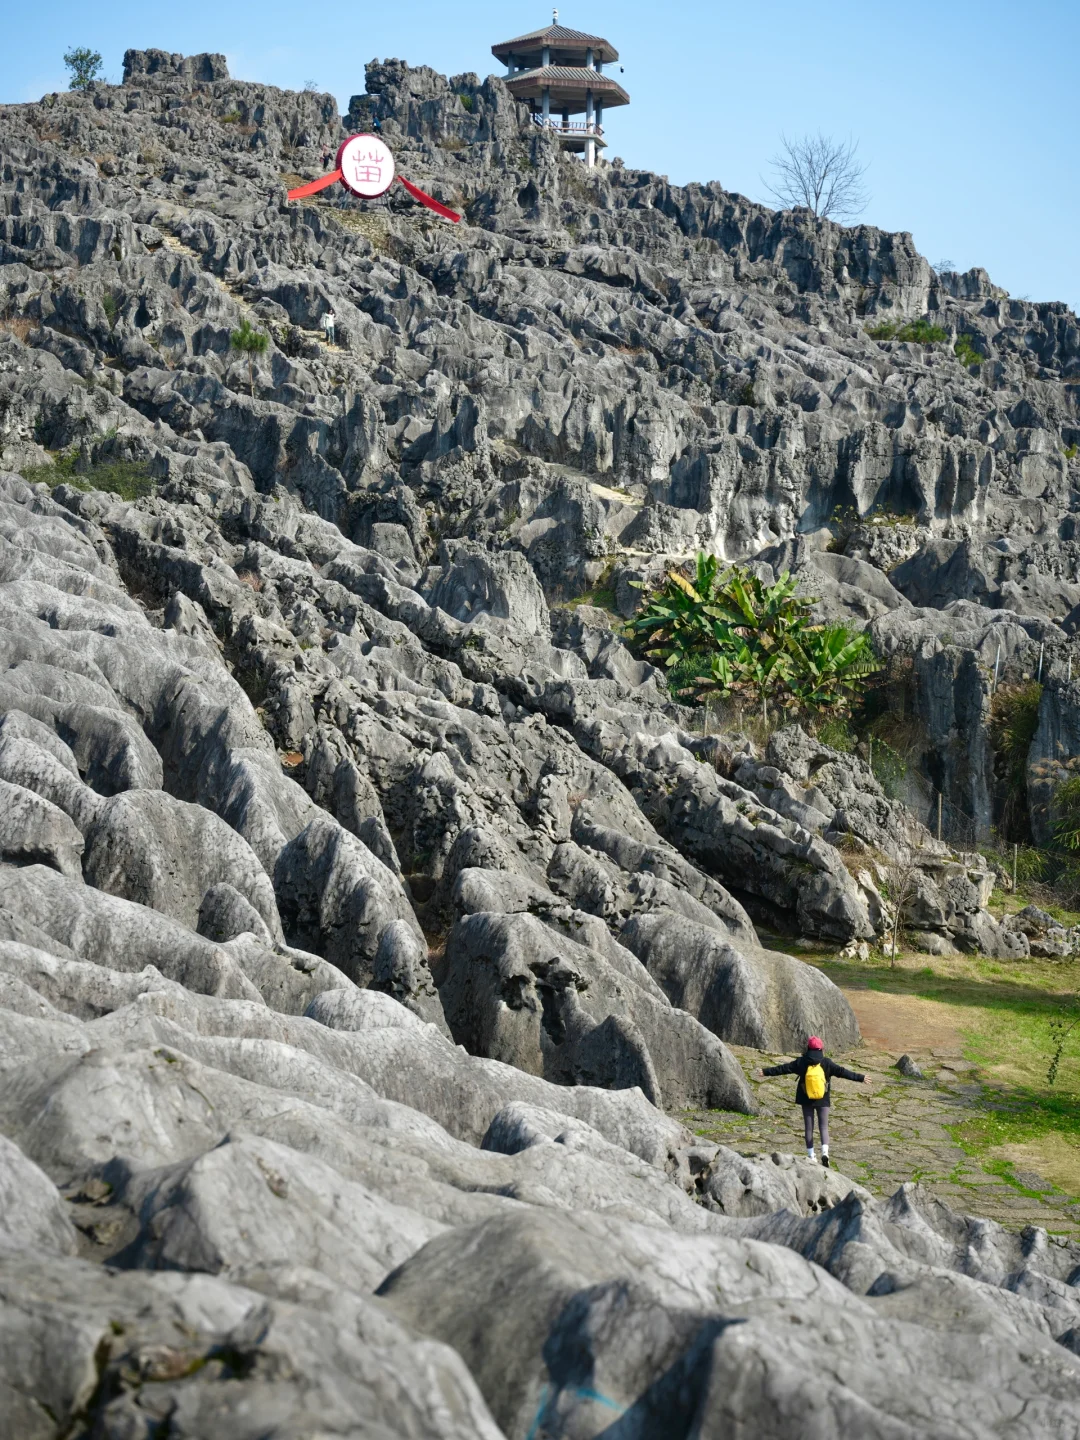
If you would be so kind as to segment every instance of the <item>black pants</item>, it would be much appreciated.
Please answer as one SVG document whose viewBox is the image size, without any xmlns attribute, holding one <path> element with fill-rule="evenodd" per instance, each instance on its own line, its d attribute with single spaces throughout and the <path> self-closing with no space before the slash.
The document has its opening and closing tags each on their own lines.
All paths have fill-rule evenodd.
<svg viewBox="0 0 1080 1440">
<path fill-rule="evenodd" d="M 829 1144 L 828 1126 L 829 1106 L 828 1102 L 803 1102 L 801 1106 L 804 1120 L 805 1141 L 807 1150 L 813 1149 L 814 1140 L 814 1122 L 816 1114 L 823 1148 Z"/>
</svg>

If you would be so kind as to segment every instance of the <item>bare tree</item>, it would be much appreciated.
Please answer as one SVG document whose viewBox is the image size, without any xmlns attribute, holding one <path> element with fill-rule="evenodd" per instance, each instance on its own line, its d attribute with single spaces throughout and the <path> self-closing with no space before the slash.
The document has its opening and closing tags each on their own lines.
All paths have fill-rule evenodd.
<svg viewBox="0 0 1080 1440">
<path fill-rule="evenodd" d="M 890 965 L 894 968 L 897 962 L 901 929 L 905 912 L 913 898 L 919 869 L 913 852 L 909 851 L 907 855 L 898 859 L 888 867 L 889 880 L 888 897 L 894 908 L 891 930 Z"/>
<path fill-rule="evenodd" d="M 784 208 L 804 206 L 818 219 L 852 219 L 862 212 L 870 197 L 861 182 L 868 166 L 858 163 L 856 141 L 839 142 L 820 133 L 796 139 L 781 136 L 782 150 L 770 161 L 774 174 L 773 183 L 766 182 L 770 195 Z"/>
</svg>

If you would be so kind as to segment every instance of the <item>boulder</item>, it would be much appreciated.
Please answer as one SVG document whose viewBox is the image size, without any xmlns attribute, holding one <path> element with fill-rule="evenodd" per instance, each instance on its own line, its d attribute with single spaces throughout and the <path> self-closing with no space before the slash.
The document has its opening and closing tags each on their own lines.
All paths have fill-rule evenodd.
<svg viewBox="0 0 1080 1440">
<path fill-rule="evenodd" d="M 359 985 L 370 984 L 382 934 L 393 921 L 400 921 L 420 944 L 423 938 L 399 879 L 356 838 L 326 816 L 314 818 L 280 854 L 274 873 L 274 886 L 289 943 L 322 954 Z"/>
<path fill-rule="evenodd" d="M 320 1272 L 346 1289 L 366 1293 L 444 1227 L 344 1179 L 326 1163 L 269 1141 L 234 1133 L 193 1160 L 131 1178 L 119 1198 L 139 1215 L 140 1235 L 123 1254 L 121 1263 L 138 1268 L 224 1273 L 240 1278 L 252 1271 L 298 1264 Z"/>
<path fill-rule="evenodd" d="M 12 864 L 42 864 L 50 866 L 69 878 L 79 879 L 82 871 L 83 838 L 75 824 L 62 809 L 32 790 L 0 780 L 0 861 Z"/>
<path fill-rule="evenodd" d="M 104 803 L 86 832 L 86 853 L 82 867 L 89 885 L 166 913 L 193 930 L 199 926 L 200 907 L 209 889 L 226 882 L 257 912 L 263 929 L 274 939 L 283 939 L 271 881 L 246 841 L 217 816 L 201 806 L 177 800 L 161 791 L 139 790 L 117 795 Z"/>
<path fill-rule="evenodd" d="M 790 956 L 766 949 L 736 946 L 711 929 L 681 916 L 661 912 L 634 916 L 621 931 L 621 938 L 657 980 L 672 1004 L 690 1013 L 722 1040 L 775 1053 L 802 1049 L 809 1034 L 821 1034 L 830 1050 L 843 1051 L 860 1044 L 859 1029 L 852 1010 L 840 990 L 822 972 Z"/>
<path fill-rule="evenodd" d="M 701 1105 L 752 1111 L 753 1104 L 740 1068 L 721 1043 L 688 1014 L 662 1003 L 597 953 L 562 936 L 532 916 L 477 913 L 459 920 L 448 938 L 439 992 L 453 1036 L 473 1054 L 485 1055 L 564 1084 L 599 1084 L 616 1088 L 639 1086 L 654 1104 L 670 1109 Z"/>
</svg>

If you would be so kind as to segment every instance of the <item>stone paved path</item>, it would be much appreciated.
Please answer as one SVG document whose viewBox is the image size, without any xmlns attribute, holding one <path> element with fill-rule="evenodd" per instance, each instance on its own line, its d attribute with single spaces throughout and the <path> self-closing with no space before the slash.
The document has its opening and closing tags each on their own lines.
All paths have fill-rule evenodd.
<svg viewBox="0 0 1080 1440">
<path fill-rule="evenodd" d="M 918 1180 L 956 1209 L 997 1220 L 1015 1230 L 1034 1223 L 1051 1231 L 1080 1238 L 1080 1206 L 1035 1173 L 1020 1171 L 1015 1177 L 1031 1195 L 986 1170 L 957 1144 L 949 1132 L 976 1109 L 984 1111 L 988 1097 L 972 1075 L 974 1067 L 962 1058 L 959 1049 L 910 1051 L 924 1073 L 924 1080 L 904 1079 L 894 1067 L 896 1055 L 866 1045 L 836 1059 L 871 1076 L 870 1087 L 834 1079 L 830 1123 L 830 1152 L 836 1167 L 878 1195 L 890 1195 L 904 1180 Z M 801 1112 L 793 1105 L 795 1078 L 786 1076 L 751 1082 L 762 1110 L 751 1118 L 718 1111 L 691 1111 L 682 1118 L 699 1135 L 747 1154 L 781 1151 L 799 1153 L 803 1147 Z M 756 1066 L 776 1063 L 791 1056 L 766 1057 L 754 1050 L 731 1046 L 749 1076 Z"/>
</svg>

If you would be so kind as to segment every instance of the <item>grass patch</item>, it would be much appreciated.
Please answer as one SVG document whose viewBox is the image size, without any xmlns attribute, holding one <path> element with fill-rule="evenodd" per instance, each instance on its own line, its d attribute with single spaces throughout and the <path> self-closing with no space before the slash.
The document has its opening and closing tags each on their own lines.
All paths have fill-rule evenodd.
<svg viewBox="0 0 1080 1440">
<path fill-rule="evenodd" d="M 965 334 L 961 334 L 955 343 L 953 348 L 954 354 L 964 366 L 979 365 L 983 363 L 984 358 L 974 345 L 970 337 Z"/>
<path fill-rule="evenodd" d="M 867 329 L 867 334 L 872 338 L 880 341 L 891 340 L 923 344 L 934 344 L 946 341 L 948 337 L 948 331 L 924 318 L 912 321 L 884 321 Z"/>
<path fill-rule="evenodd" d="M 102 491 L 113 494 L 126 501 L 131 502 L 152 494 L 155 488 L 155 483 L 147 466 L 138 462 L 118 460 L 109 460 L 90 464 L 85 471 L 77 473 L 78 451 L 67 454 L 59 453 L 51 464 L 29 467 L 22 472 L 25 479 L 31 483 L 43 482 L 53 489 L 62 482 L 82 491 Z"/>
<path fill-rule="evenodd" d="M 1080 961 L 998 961 L 979 956 L 933 957 L 906 955 L 894 969 L 884 957 L 852 962 L 810 959 L 837 984 L 899 995 L 911 995 L 952 1007 L 963 1042 L 964 1057 L 975 1064 L 985 1097 L 949 1130 L 957 1144 L 987 1171 L 1030 1199 L 1054 1190 L 1080 1199 L 1080 1027 L 1066 1040 L 1054 1086 L 1047 1084 L 1047 1072 L 1054 1047 L 1053 1026 L 1080 987 Z M 1036 1174 L 1049 1182 L 1040 1190 L 1031 1183 Z M 918 1035 L 912 1036 L 910 1049 L 920 1049 Z"/>
<path fill-rule="evenodd" d="M 582 606 L 590 606 L 602 609 L 614 615 L 618 615 L 615 589 L 608 585 L 601 584 L 595 588 L 561 603 L 561 608 L 572 611 Z"/>
<path fill-rule="evenodd" d="M 830 717 L 817 727 L 816 737 L 822 744 L 842 753 L 854 753 L 856 746 L 857 738 L 844 718 Z"/>
</svg>

